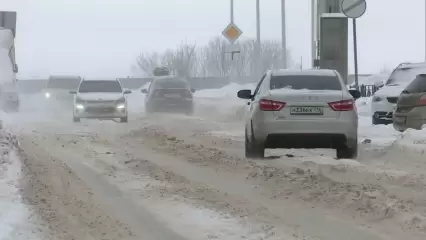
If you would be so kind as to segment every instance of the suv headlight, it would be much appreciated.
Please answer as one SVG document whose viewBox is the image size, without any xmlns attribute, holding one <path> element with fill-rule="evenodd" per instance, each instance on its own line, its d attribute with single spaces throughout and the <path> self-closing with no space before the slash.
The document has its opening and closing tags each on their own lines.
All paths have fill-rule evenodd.
<svg viewBox="0 0 426 240">
<path fill-rule="evenodd" d="M 375 102 L 379 102 L 383 100 L 383 98 L 379 96 L 373 96 L 372 101 Z"/>
</svg>

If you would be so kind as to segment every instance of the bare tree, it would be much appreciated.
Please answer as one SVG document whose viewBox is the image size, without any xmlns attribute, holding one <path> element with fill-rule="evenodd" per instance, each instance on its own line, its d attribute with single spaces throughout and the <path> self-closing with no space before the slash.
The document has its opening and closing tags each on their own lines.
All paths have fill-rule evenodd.
<svg viewBox="0 0 426 240">
<path fill-rule="evenodd" d="M 175 50 L 170 49 L 161 54 L 155 53 L 144 53 L 139 56 L 137 60 L 137 66 L 146 74 L 150 75 L 155 67 L 161 64 L 167 66 L 174 74 L 185 77 L 205 76 L 203 77 L 212 76 L 224 77 L 231 76 L 255 76 L 257 68 L 256 64 L 260 64 L 259 68 L 263 71 L 270 69 L 281 68 L 282 62 L 282 50 L 280 42 L 274 41 L 264 41 L 261 45 L 261 54 L 260 59 L 256 59 L 255 52 L 255 40 L 240 41 L 234 44 L 232 49 L 230 44 L 221 37 L 217 37 L 209 41 L 207 45 L 201 48 L 197 48 L 195 44 L 181 43 Z M 289 49 L 287 52 L 287 63 L 289 67 L 294 66 Z M 240 53 L 234 55 L 234 59 L 231 59 L 231 50 L 238 49 Z"/>
<path fill-rule="evenodd" d="M 138 56 L 136 63 L 137 65 L 140 69 L 143 72 L 148 76 L 152 76 L 153 71 L 155 68 L 155 67 L 159 66 L 161 61 L 160 62 L 161 56 L 156 52 L 152 53 L 143 53 Z"/>
<path fill-rule="evenodd" d="M 213 76 L 228 76 L 231 70 L 230 65 L 231 67 L 230 59 L 227 58 L 226 55 L 227 48 L 229 48 L 229 44 L 219 37 L 211 40 L 203 50 L 203 66 L 208 75 Z"/>
</svg>

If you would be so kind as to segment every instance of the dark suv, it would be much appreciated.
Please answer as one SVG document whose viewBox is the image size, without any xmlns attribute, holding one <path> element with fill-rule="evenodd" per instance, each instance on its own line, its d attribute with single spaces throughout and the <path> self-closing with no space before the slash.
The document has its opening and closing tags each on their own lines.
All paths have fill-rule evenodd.
<svg viewBox="0 0 426 240">
<path fill-rule="evenodd" d="M 142 89 L 142 93 L 146 94 L 145 108 L 147 113 L 158 112 L 179 112 L 184 113 L 188 115 L 192 115 L 193 111 L 193 94 L 196 90 L 191 89 L 188 82 L 181 78 L 174 76 L 167 76 L 165 77 L 161 77 L 155 78 L 148 89 Z"/>
</svg>

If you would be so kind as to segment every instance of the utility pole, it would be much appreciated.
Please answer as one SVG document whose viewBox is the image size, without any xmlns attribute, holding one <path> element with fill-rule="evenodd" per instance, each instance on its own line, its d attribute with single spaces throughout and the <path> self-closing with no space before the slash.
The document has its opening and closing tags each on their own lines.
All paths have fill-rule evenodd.
<svg viewBox="0 0 426 240">
<path fill-rule="evenodd" d="M 261 58 L 260 60 L 261 54 L 261 48 L 260 29 L 260 0 L 256 0 L 256 22 L 257 32 L 256 51 L 256 67 L 257 65 L 256 72 L 257 76 L 255 77 L 260 77 L 261 73 L 261 68 L 260 63 L 261 65 Z"/>
<path fill-rule="evenodd" d="M 230 9 L 230 22 L 233 23 L 234 23 L 234 0 L 230 0 L 230 6 L 231 4 Z"/>
<path fill-rule="evenodd" d="M 282 20 L 282 54 L 283 68 L 286 69 L 287 67 L 287 56 L 286 37 L 286 21 L 285 0 L 281 0 L 281 4 Z"/>
<path fill-rule="evenodd" d="M 315 66 L 314 62 L 317 57 L 315 56 L 317 55 L 316 52 L 316 31 L 316 0 L 311 0 L 311 60 L 312 68 L 316 67 Z"/>
<path fill-rule="evenodd" d="M 234 0 L 230 0 L 230 5 L 231 3 L 230 10 L 230 21 L 232 25 L 234 22 Z M 230 74 L 232 78 L 234 74 L 234 63 L 233 59 L 234 55 L 235 54 L 231 53 L 232 54 L 231 58 L 232 58 L 230 62 Z M 230 50 L 231 52 L 234 51 L 234 43 L 231 43 Z"/>
</svg>

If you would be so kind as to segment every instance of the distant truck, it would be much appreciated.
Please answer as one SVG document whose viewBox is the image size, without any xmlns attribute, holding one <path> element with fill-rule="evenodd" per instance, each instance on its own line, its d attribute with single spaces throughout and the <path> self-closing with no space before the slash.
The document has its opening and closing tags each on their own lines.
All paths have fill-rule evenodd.
<svg viewBox="0 0 426 240">
<path fill-rule="evenodd" d="M 17 14 L 16 12 L 4 11 L 0 11 L 0 109 L 7 112 L 14 111 L 19 111 L 19 106 L 20 104 L 17 86 L 17 82 L 16 75 L 18 72 L 18 66 L 16 62 L 15 51 L 16 24 Z"/>
</svg>

